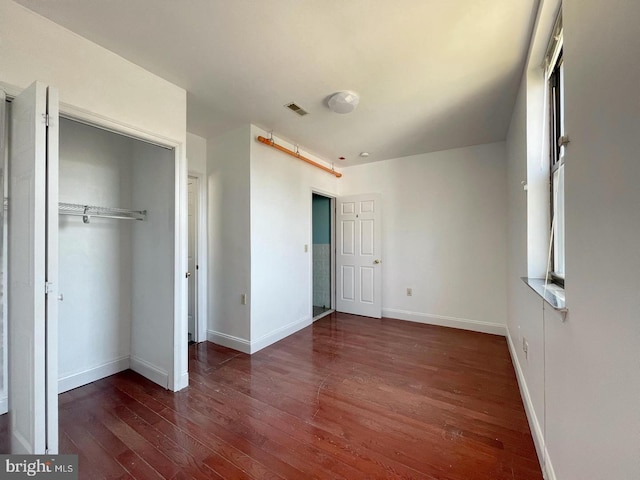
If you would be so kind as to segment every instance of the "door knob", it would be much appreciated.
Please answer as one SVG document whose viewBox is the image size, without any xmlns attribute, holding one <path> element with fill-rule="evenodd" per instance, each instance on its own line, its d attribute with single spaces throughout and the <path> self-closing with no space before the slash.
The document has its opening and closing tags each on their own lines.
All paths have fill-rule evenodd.
<svg viewBox="0 0 640 480">
<path fill-rule="evenodd" d="M 375 261 L 374 259 L 374 264 L 379 264 L 382 262 L 378 259 L 376 259 Z"/>
<path fill-rule="evenodd" d="M 192 272 L 186 272 L 186 273 L 185 277 L 188 278 L 190 278 L 192 274 L 190 273 Z"/>
</svg>

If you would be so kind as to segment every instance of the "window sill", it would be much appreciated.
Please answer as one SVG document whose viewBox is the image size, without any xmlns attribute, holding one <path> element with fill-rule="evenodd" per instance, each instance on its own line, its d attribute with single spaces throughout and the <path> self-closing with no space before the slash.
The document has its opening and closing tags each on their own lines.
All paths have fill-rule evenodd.
<svg viewBox="0 0 640 480">
<path fill-rule="evenodd" d="M 545 288 L 545 279 L 539 278 L 535 278 L 521 277 L 522 281 L 527 285 L 545 301 L 550 306 L 557 311 L 563 312 L 567 312 L 565 300 L 565 292 L 563 288 L 556 284 L 548 283 Z"/>
</svg>

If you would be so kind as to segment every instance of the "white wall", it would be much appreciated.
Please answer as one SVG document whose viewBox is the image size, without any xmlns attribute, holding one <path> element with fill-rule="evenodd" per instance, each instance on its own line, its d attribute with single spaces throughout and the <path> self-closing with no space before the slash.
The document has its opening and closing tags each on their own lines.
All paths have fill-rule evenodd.
<svg viewBox="0 0 640 480">
<path fill-rule="evenodd" d="M 251 154 L 251 349 L 256 351 L 310 324 L 312 315 L 312 190 L 335 195 L 339 179 L 330 174 L 256 141 L 258 135 L 268 137 L 268 133 L 256 127 L 252 127 L 250 140 Z M 276 138 L 278 144 L 293 150 L 295 146 Z M 301 154 L 318 162 L 327 163 L 301 150 Z"/>
<path fill-rule="evenodd" d="M 147 210 L 146 220 L 132 224 L 132 314 L 133 320 L 131 338 L 131 368 L 165 387 L 170 388 L 170 373 L 172 369 L 174 337 L 174 280 L 175 276 L 173 257 L 174 248 L 175 174 L 174 155 L 173 151 L 141 142 L 134 142 L 131 185 L 132 190 L 131 201 L 133 210 Z M 184 342 L 186 346 L 187 339 L 185 331 Z"/>
<path fill-rule="evenodd" d="M 206 175 L 207 167 L 207 140 L 199 136 L 187 132 L 186 143 L 186 153 L 188 161 L 188 171 L 190 172 Z"/>
<path fill-rule="evenodd" d="M 250 307 L 251 279 L 250 172 L 250 126 L 248 125 L 207 141 L 207 155 L 209 264 L 209 297 L 208 340 L 244 351 L 250 351 L 251 333 Z M 244 292 L 248 297 L 248 305 L 241 305 L 241 296 Z"/>
<path fill-rule="evenodd" d="M 181 142 L 186 139 L 186 91 L 156 76 L 136 65 L 9 0 L 0 0 L 0 83 L 21 89 L 38 80 L 59 87 L 62 112 L 69 110 L 68 106 L 87 111 L 135 128 Z"/>
<path fill-rule="evenodd" d="M 313 189 L 326 194 L 335 194 L 338 185 L 335 177 L 257 142 L 257 135 L 268 136 L 267 131 L 249 125 L 207 140 L 209 204 L 209 340 L 250 354 L 310 324 L 312 316 L 311 202 Z M 277 138 L 277 143 L 293 150 L 293 145 Z M 241 303 L 242 293 L 247 295 L 247 305 Z M 301 151 L 305 155 L 319 162 L 325 162 Z"/>
<path fill-rule="evenodd" d="M 534 203 L 522 183 L 528 181 L 527 150 L 527 123 L 526 119 L 527 103 L 526 86 L 527 78 L 523 77 L 521 88 L 516 102 L 508 134 L 507 149 L 508 161 L 508 231 L 509 241 L 507 253 L 508 264 L 507 277 L 508 299 L 508 325 L 514 362 L 520 374 L 527 380 L 521 383 L 521 390 L 526 401 L 534 407 L 527 410 L 539 458 L 543 458 L 544 445 L 540 440 L 544 423 L 544 360 L 543 325 L 541 317 L 542 299 L 532 294 L 521 278 L 528 275 L 529 264 L 527 252 L 531 250 L 533 243 L 528 235 L 533 229 L 532 223 L 527 223 L 528 211 L 534 210 Z M 528 342 L 528 352 L 526 356 L 522 346 L 523 338 Z M 545 228 L 542 233 L 533 236 L 538 238 L 548 236 Z M 548 203 L 543 203 L 539 210 L 548 211 Z M 533 158 L 537 158 L 541 152 L 534 150 Z"/>
<path fill-rule="evenodd" d="M 346 168 L 339 184 L 340 195 L 372 192 L 382 194 L 383 210 L 383 316 L 503 334 L 506 320 L 506 167 L 504 142 L 401 158 Z M 406 296 L 407 287 L 413 288 L 413 297 Z"/>
<path fill-rule="evenodd" d="M 59 216 L 59 290 L 64 296 L 64 301 L 59 303 L 59 363 L 60 391 L 65 391 L 128 367 L 130 354 L 131 310 L 131 224 L 127 222 L 93 218 L 89 224 L 84 224 L 80 216 Z M 127 208 L 131 208 L 131 164 L 133 140 L 68 120 L 61 120 L 59 157 L 60 165 L 60 202 Z"/>
<path fill-rule="evenodd" d="M 640 308 L 640 252 L 637 241 L 640 230 L 640 163 L 636 160 L 640 145 L 640 120 L 637 88 L 640 83 L 640 64 L 632 60 L 640 49 L 640 38 L 637 21 L 640 16 L 640 3 L 627 1 L 563 0 L 566 105 L 566 130 L 571 139 L 566 154 L 566 301 L 569 312 L 564 323 L 560 315 L 543 308 L 541 300 L 518 284 L 523 266 L 522 232 L 527 220 L 520 196 L 513 184 L 526 165 L 521 152 L 527 148 L 522 133 L 526 109 L 516 108 L 509 135 L 510 210 L 509 335 L 516 345 L 518 332 L 529 332 L 543 328 L 542 344 L 527 361 L 519 351 L 515 356 L 523 371 L 521 379 L 534 400 L 528 406 L 541 421 L 542 441 L 548 453 L 547 466 L 548 478 L 569 479 L 631 479 L 640 477 L 640 374 L 640 324 L 637 319 Z"/>
</svg>

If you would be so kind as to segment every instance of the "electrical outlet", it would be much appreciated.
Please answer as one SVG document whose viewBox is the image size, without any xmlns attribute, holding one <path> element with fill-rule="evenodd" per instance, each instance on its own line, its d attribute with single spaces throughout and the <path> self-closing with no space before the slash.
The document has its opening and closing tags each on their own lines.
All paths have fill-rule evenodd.
<svg viewBox="0 0 640 480">
<path fill-rule="evenodd" d="M 525 354 L 525 358 L 528 359 L 528 342 L 525 336 L 522 339 L 522 347 L 523 351 Z"/>
<path fill-rule="evenodd" d="M 406 291 L 406 295 L 408 296 L 412 296 L 412 288 L 407 288 Z"/>
</svg>

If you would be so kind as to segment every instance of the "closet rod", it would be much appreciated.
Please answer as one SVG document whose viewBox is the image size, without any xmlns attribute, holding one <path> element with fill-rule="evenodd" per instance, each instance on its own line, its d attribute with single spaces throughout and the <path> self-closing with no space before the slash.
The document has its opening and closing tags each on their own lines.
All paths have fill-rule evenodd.
<svg viewBox="0 0 640 480">
<path fill-rule="evenodd" d="M 91 217 L 132 220 L 146 220 L 146 210 L 139 211 L 112 207 L 103 207 L 77 204 L 65 203 L 60 202 L 59 205 L 59 215 L 83 216 L 83 223 L 89 223 Z"/>
<path fill-rule="evenodd" d="M 342 173 L 336 171 L 303 156 L 298 153 L 276 144 L 273 140 L 266 138 L 262 136 L 258 136 L 257 140 L 265 144 L 301 160 L 316 167 L 329 173 L 336 176 L 338 178 L 342 177 Z"/>
</svg>

